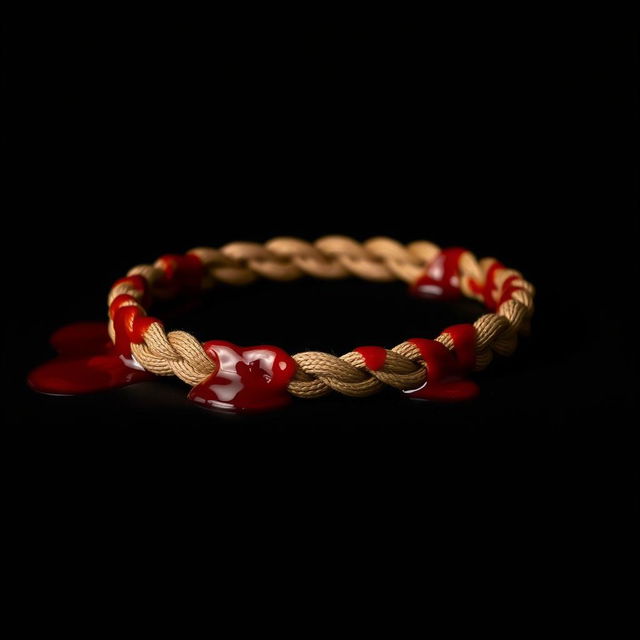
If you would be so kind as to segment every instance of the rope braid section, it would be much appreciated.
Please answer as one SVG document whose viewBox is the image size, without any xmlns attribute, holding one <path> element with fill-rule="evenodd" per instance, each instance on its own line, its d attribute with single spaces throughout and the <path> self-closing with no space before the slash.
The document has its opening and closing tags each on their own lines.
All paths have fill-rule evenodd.
<svg viewBox="0 0 640 640">
<path fill-rule="evenodd" d="M 109 335 L 117 348 L 128 350 L 145 370 L 161 376 L 176 376 L 190 385 L 197 385 L 216 373 L 217 365 L 197 339 L 183 331 L 166 332 L 161 321 L 145 314 L 151 298 L 171 298 L 179 293 L 207 289 L 220 282 L 231 285 L 246 285 L 259 278 L 287 281 L 307 276 L 328 279 L 355 277 L 378 282 L 401 280 L 412 285 L 414 292 L 427 291 L 426 297 L 445 297 L 448 289 L 484 303 L 488 311 L 473 323 L 473 370 L 479 371 L 487 367 L 495 355 L 508 356 L 516 349 L 519 335 L 528 333 L 533 309 L 534 288 L 519 272 L 506 267 L 494 258 L 478 258 L 465 249 L 442 249 L 431 242 L 418 241 L 405 245 L 387 237 L 376 237 L 361 243 L 345 236 L 327 236 L 312 242 L 286 237 L 275 238 L 265 243 L 234 242 L 219 248 L 197 247 L 182 255 L 164 255 L 152 265 L 137 265 L 125 277 L 115 282 L 109 293 Z M 378 348 L 376 367 L 362 350 L 355 350 L 338 357 L 324 352 L 304 352 L 292 355 L 296 368 L 287 386 L 287 392 L 302 398 L 316 398 L 333 391 L 349 396 L 362 397 L 376 393 L 386 385 L 402 390 L 412 390 L 424 385 L 429 373 L 428 359 L 416 338 L 389 349 Z M 456 348 L 453 331 L 445 330 L 435 340 L 451 352 Z"/>
</svg>

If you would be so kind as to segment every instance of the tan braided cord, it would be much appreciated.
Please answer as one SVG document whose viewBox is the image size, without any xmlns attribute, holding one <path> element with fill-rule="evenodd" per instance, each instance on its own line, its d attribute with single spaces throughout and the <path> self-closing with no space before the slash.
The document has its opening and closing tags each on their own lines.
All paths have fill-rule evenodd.
<svg viewBox="0 0 640 640">
<path fill-rule="evenodd" d="M 290 237 L 277 237 L 265 243 L 233 242 L 218 249 L 199 247 L 187 252 L 198 257 L 205 269 L 202 285 L 206 289 L 218 282 L 234 285 L 245 285 L 260 277 L 284 281 L 310 276 L 318 278 L 337 279 L 355 276 L 368 280 L 382 282 L 398 280 L 413 284 L 442 249 L 428 241 L 418 241 L 405 245 L 387 237 L 374 237 L 362 243 L 346 236 L 326 236 L 312 242 Z M 293 355 L 298 370 L 287 388 L 294 395 L 305 398 L 320 397 L 332 390 L 349 396 L 362 397 L 374 394 L 386 385 L 404 390 L 415 389 L 425 382 L 427 371 L 420 350 L 411 342 L 404 342 L 386 351 L 386 361 L 380 370 L 369 370 L 361 353 L 353 351 L 338 357 L 324 352 L 304 352 Z M 515 270 L 504 268 L 496 271 L 495 284 L 497 288 L 510 277 L 517 288 L 510 299 L 500 304 L 494 313 L 486 313 L 475 321 L 476 339 L 476 371 L 487 367 L 495 354 L 510 355 L 516 348 L 519 334 L 528 332 L 533 309 L 534 288 Z M 143 342 L 130 344 L 134 357 L 147 371 L 164 376 L 174 375 L 191 385 L 197 384 L 214 372 L 215 365 L 206 354 L 200 342 L 190 334 L 179 330 L 166 333 L 161 322 L 153 322 L 146 331 Z M 489 270 L 496 260 L 492 258 L 477 259 L 471 252 L 465 251 L 459 261 L 460 289 L 467 297 L 483 301 L 482 295 L 475 293 L 470 283 L 484 284 Z M 153 295 L 162 296 L 162 288 L 156 286 L 164 277 L 164 264 L 160 260 L 153 265 L 138 265 L 126 275 L 141 275 L 146 279 Z M 118 295 L 127 294 L 138 300 L 128 302 L 141 307 L 143 293 L 125 281 L 114 286 L 109 293 L 109 305 Z M 450 334 L 442 333 L 436 339 L 449 349 L 454 348 Z M 110 336 L 114 339 L 113 322 L 109 323 Z"/>
</svg>

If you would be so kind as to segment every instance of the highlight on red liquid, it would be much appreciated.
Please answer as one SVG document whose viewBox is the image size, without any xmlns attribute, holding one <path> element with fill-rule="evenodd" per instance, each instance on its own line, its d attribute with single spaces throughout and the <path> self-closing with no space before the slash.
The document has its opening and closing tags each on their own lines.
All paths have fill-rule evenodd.
<svg viewBox="0 0 640 640">
<path fill-rule="evenodd" d="M 499 288 L 495 281 L 498 273 L 502 270 L 507 268 L 500 262 L 496 260 L 488 268 L 486 274 L 485 282 L 481 284 L 471 278 L 469 281 L 469 287 L 473 293 L 481 295 L 483 301 L 485 305 L 489 310 L 494 311 L 498 308 L 505 302 L 511 299 L 516 291 L 523 289 L 514 283 L 522 277 L 514 274 L 506 278 Z"/>
<path fill-rule="evenodd" d="M 296 362 L 280 348 L 269 345 L 241 347 L 225 341 L 210 341 L 203 344 L 204 350 L 216 366 L 216 370 L 204 381 L 193 387 L 188 396 L 195 403 L 205 407 L 236 412 L 264 411 L 278 408 L 287 405 L 291 400 L 291 396 L 286 389 L 296 370 Z"/>
<path fill-rule="evenodd" d="M 424 274 L 418 278 L 411 288 L 411 294 L 424 298 L 445 301 L 456 300 L 462 295 L 460 289 L 459 264 L 461 256 L 467 251 L 463 248 L 449 248 L 441 251 L 428 266 Z"/>
<path fill-rule="evenodd" d="M 204 274 L 204 267 L 201 260 L 194 254 L 165 254 L 156 261 L 156 267 L 162 270 L 164 275 L 158 286 L 164 289 L 168 292 L 177 293 L 195 293 L 200 291 Z"/>
</svg>

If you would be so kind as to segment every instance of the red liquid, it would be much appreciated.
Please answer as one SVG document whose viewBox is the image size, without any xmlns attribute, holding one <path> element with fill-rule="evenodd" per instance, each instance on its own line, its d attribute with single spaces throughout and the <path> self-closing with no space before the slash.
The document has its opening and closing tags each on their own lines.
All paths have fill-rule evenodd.
<svg viewBox="0 0 640 640">
<path fill-rule="evenodd" d="M 143 293 L 140 303 L 145 308 L 151 303 L 147 279 L 140 275 L 133 275 L 124 277 L 117 280 L 113 283 L 112 288 L 120 284 L 128 284 L 133 288 Z"/>
<path fill-rule="evenodd" d="M 113 319 L 115 338 L 115 349 L 116 353 L 127 358 L 131 358 L 130 335 L 133 331 L 134 323 L 136 319 L 142 316 L 144 312 L 137 306 L 125 306 L 116 310 Z"/>
<path fill-rule="evenodd" d="M 108 333 L 106 323 L 100 323 L 92 322 L 90 323 L 76 323 L 65 326 L 59 329 L 52 334 L 50 338 L 50 343 L 57 353 L 61 355 L 68 356 L 85 355 L 93 353 L 102 353 L 111 343 Z"/>
<path fill-rule="evenodd" d="M 139 344 L 144 342 L 144 335 L 151 325 L 155 323 L 162 325 L 159 319 L 151 316 L 139 316 L 134 319 L 132 328 L 128 333 L 130 341 L 135 344 Z"/>
<path fill-rule="evenodd" d="M 115 281 L 112 286 L 113 287 L 120 284 L 129 284 L 133 288 L 141 292 L 146 293 L 148 286 L 147 279 L 140 275 L 133 275 L 121 278 Z"/>
<path fill-rule="evenodd" d="M 498 271 L 505 268 L 503 264 L 498 261 L 494 261 L 487 271 L 484 284 L 481 284 L 474 280 L 469 280 L 469 284 L 470 288 L 473 292 L 482 296 L 485 306 L 490 310 L 496 310 L 496 303 L 494 299 L 494 291 L 496 290 L 495 277 Z"/>
<path fill-rule="evenodd" d="M 366 346 L 355 348 L 354 351 L 361 354 L 367 368 L 373 371 L 379 370 L 383 367 L 386 360 L 386 351 L 384 348 L 376 346 Z"/>
<path fill-rule="evenodd" d="M 444 345 L 437 341 L 419 338 L 414 338 L 408 341 L 417 346 L 427 367 L 427 376 L 430 383 L 434 383 L 452 374 L 455 368 L 456 362 L 455 357 Z"/>
<path fill-rule="evenodd" d="M 460 290 L 459 263 L 462 254 L 467 251 L 463 248 L 450 248 L 443 250 L 428 266 L 425 273 L 414 283 L 411 289 L 412 294 L 423 298 L 447 301 L 456 300 L 462 295 Z"/>
<path fill-rule="evenodd" d="M 509 276 L 502 284 L 499 291 L 495 283 L 495 278 L 498 272 L 506 267 L 496 260 L 488 269 L 484 285 L 480 285 L 476 280 L 469 280 L 469 285 L 472 291 L 477 294 L 481 294 L 485 305 L 489 310 L 494 311 L 502 304 L 512 298 L 514 292 L 522 289 L 522 287 L 514 286 L 513 282 L 521 277 L 517 275 Z"/>
<path fill-rule="evenodd" d="M 296 370 L 296 362 L 280 348 L 268 345 L 241 347 L 225 341 L 210 341 L 202 344 L 206 352 L 218 369 L 204 381 L 194 387 L 189 394 L 189 399 L 201 406 L 238 412 L 247 411 L 262 411 L 282 407 L 292 400 L 286 389 Z"/>
<path fill-rule="evenodd" d="M 133 296 L 126 294 L 120 294 L 114 298 L 109 307 L 109 317 L 113 320 L 116 311 L 125 306 L 138 306 L 138 302 Z"/>
<path fill-rule="evenodd" d="M 157 260 L 156 264 L 165 274 L 159 285 L 168 290 L 181 293 L 194 293 L 200 291 L 204 272 L 204 268 L 200 259 L 194 254 L 167 254 L 162 256 Z"/>
<path fill-rule="evenodd" d="M 513 297 L 513 293 L 523 289 L 519 286 L 514 286 L 512 283 L 520 277 L 516 275 L 513 275 L 508 277 L 505 281 L 502 286 L 502 291 L 496 307 L 498 307 L 505 302 L 509 300 Z"/>
<path fill-rule="evenodd" d="M 45 393 L 72 394 L 86 393 L 126 385 L 156 377 L 142 369 L 131 355 L 130 343 L 141 343 L 149 326 L 159 320 L 145 315 L 131 295 L 123 294 L 115 298 L 109 309 L 114 326 L 115 345 L 111 344 L 105 324 L 79 323 L 65 327 L 52 336 L 51 343 L 61 355 L 31 372 L 27 381 L 34 389 Z M 217 371 L 190 391 L 189 399 L 204 406 L 235 411 L 259 411 L 283 406 L 292 399 L 285 389 L 296 371 L 295 361 L 279 348 L 266 345 L 243 348 L 224 341 L 211 341 L 204 344 L 205 350 L 217 367 Z M 462 400 L 478 394 L 476 383 L 461 378 L 472 369 L 475 361 L 474 330 L 472 325 L 457 325 L 446 330 L 456 344 L 453 353 L 436 341 L 420 339 L 412 340 L 420 349 L 428 370 L 428 382 L 419 389 L 407 392 L 410 396 L 442 401 Z M 421 297 L 451 300 L 460 297 L 459 261 L 465 249 L 451 248 L 442 251 L 427 268 L 426 272 L 412 287 L 412 292 Z M 158 286 L 174 293 L 200 290 L 204 270 L 200 259 L 193 254 L 161 256 L 157 264 L 165 274 Z M 366 367 L 373 371 L 380 370 L 386 361 L 386 350 L 380 347 L 367 346 L 354 349 L 363 356 Z M 486 303 L 494 306 L 494 273 L 503 266 L 496 262 L 490 267 L 483 287 L 471 281 L 471 288 L 482 293 Z M 113 285 L 127 283 L 145 294 L 142 305 L 148 304 L 148 287 L 145 277 L 137 275 L 118 279 Z M 512 285 L 513 276 L 506 281 L 498 305 L 520 288 Z"/>
<path fill-rule="evenodd" d="M 471 324 L 466 323 L 451 326 L 445 329 L 443 333 L 449 334 L 454 344 L 453 354 L 457 362 L 457 373 L 463 374 L 467 374 L 474 370 L 476 357 L 475 338 L 475 327 Z"/>
<path fill-rule="evenodd" d="M 431 400 L 439 402 L 457 402 L 471 399 L 479 395 L 479 388 L 476 383 L 465 378 L 475 365 L 475 330 L 472 324 L 460 324 L 445 329 L 443 333 L 449 333 L 454 343 L 454 348 L 452 352 L 439 342 L 420 338 L 416 338 L 408 340 L 417 346 L 427 367 L 427 380 L 423 386 L 415 390 L 404 392 L 411 397 Z"/>
<path fill-rule="evenodd" d="M 89 393 L 123 386 L 156 378 L 153 374 L 146 372 L 130 357 L 119 355 L 110 340 L 105 323 L 78 323 L 64 327 L 53 334 L 51 344 L 58 351 L 59 356 L 32 370 L 28 377 L 28 384 L 35 390 L 43 393 L 72 395 Z"/>
<path fill-rule="evenodd" d="M 436 383 L 426 383 L 425 386 L 413 391 L 406 392 L 410 397 L 442 403 L 450 403 L 467 401 L 477 397 L 480 391 L 478 385 L 474 382 L 470 380 L 462 380 L 455 378 L 449 378 Z"/>
</svg>

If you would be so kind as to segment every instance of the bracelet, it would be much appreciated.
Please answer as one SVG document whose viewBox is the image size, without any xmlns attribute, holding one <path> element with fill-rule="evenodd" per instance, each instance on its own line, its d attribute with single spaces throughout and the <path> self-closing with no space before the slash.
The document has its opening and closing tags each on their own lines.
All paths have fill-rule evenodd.
<svg viewBox="0 0 640 640">
<path fill-rule="evenodd" d="M 164 255 L 152 265 L 138 265 L 113 284 L 108 296 L 109 324 L 79 323 L 58 330 L 50 339 L 59 356 L 32 371 L 27 382 L 37 391 L 56 394 L 85 393 L 150 380 L 157 376 L 176 376 L 193 387 L 188 397 L 201 406 L 238 411 L 259 411 L 285 405 L 292 397 L 317 398 L 333 391 L 349 396 L 364 398 L 390 385 L 411 397 L 440 401 L 464 400 L 477 396 L 478 386 L 467 376 L 488 366 L 495 354 L 509 356 L 516 348 L 519 334 L 528 334 L 533 310 L 534 287 L 518 272 L 491 258 L 477 259 L 470 251 L 460 248 L 443 249 L 430 242 L 418 241 L 405 245 L 386 237 L 373 238 L 361 243 L 344 236 L 326 236 L 312 243 L 296 238 L 280 237 L 263 244 L 236 241 L 219 249 L 195 248 L 183 255 Z M 145 313 L 153 298 L 169 299 L 181 294 L 195 294 L 219 282 L 244 286 L 259 277 L 285 281 L 307 276 L 330 279 L 354 276 L 381 283 L 399 279 L 409 283 L 412 294 L 428 299 L 450 301 L 464 296 L 481 302 L 488 311 L 473 323 L 448 326 L 436 339 L 411 338 L 390 349 L 377 346 L 361 346 L 340 357 L 321 352 L 302 352 L 292 356 L 272 345 L 241 347 L 219 339 L 202 343 L 184 330 L 166 333 L 162 321 Z"/>
</svg>

